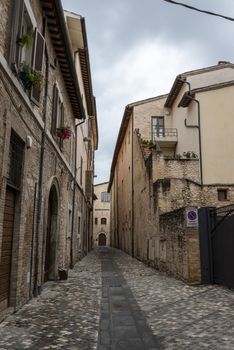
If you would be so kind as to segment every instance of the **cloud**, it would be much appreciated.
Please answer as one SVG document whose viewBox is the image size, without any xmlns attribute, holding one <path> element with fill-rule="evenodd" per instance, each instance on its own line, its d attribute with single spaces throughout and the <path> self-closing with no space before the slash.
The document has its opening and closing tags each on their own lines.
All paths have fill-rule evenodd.
<svg viewBox="0 0 234 350">
<path fill-rule="evenodd" d="M 168 92 L 177 74 L 190 70 L 216 64 L 220 60 L 226 60 L 233 61 L 233 46 L 234 28 L 233 23 L 222 19 L 202 14 L 177 6 L 171 5 L 161 0 L 148 0 L 144 1 L 130 0 L 63 0 L 63 4 L 66 9 L 76 12 L 85 17 L 88 37 L 94 92 L 97 98 L 97 102 L 99 133 L 99 150 L 96 156 L 96 172 L 98 176 L 96 182 L 107 181 L 114 148 L 125 105 L 134 101 L 162 94 Z M 234 17 L 234 0 L 185 0 L 189 4 L 204 9 Z"/>
<path fill-rule="evenodd" d="M 191 69 L 191 61 L 198 49 L 197 47 L 187 46 L 187 49 L 182 50 L 180 48 L 169 46 L 162 40 L 158 39 L 153 41 L 147 40 L 143 41 L 132 47 L 122 55 L 121 59 L 115 62 L 111 65 L 100 67 L 94 74 L 94 79 L 98 94 L 97 97 L 100 110 L 98 114 L 102 121 L 99 131 L 100 139 L 99 150 L 97 154 L 97 160 L 101 157 L 101 162 L 97 161 L 96 167 L 96 173 L 99 175 L 98 180 L 104 181 L 108 181 L 111 161 L 119 129 L 125 106 L 131 102 L 163 94 L 168 92 L 177 74 L 187 70 Z M 197 62 L 193 62 L 193 68 L 200 68 L 202 64 L 198 54 Z M 103 161 L 104 157 L 107 161 Z"/>
</svg>

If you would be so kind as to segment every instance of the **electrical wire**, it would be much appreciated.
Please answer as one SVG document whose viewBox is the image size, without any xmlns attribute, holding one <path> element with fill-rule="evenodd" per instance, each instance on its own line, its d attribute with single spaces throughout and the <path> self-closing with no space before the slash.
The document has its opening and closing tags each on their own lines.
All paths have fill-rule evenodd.
<svg viewBox="0 0 234 350">
<path fill-rule="evenodd" d="M 187 5 L 189 4 L 182 3 L 172 0 L 161 0 L 175 5 L 178 5 L 189 9 L 192 10 L 202 13 L 218 17 L 231 21 L 234 21 L 234 18 L 223 15 L 213 12 L 200 9 L 193 6 Z"/>
</svg>

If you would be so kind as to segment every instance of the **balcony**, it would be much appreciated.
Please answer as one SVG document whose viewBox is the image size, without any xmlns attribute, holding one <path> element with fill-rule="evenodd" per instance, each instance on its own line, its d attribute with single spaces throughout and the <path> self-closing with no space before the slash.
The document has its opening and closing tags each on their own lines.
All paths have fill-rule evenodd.
<svg viewBox="0 0 234 350">
<path fill-rule="evenodd" d="M 178 136 L 177 129 L 175 128 L 167 128 L 159 127 L 152 132 L 152 140 L 153 142 L 157 142 L 159 146 L 164 147 L 171 147 L 176 145 L 178 140 Z"/>
</svg>

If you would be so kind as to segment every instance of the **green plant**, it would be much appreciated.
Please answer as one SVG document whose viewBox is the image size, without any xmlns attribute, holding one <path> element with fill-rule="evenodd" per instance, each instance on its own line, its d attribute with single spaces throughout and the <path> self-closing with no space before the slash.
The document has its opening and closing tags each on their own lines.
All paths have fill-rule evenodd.
<svg viewBox="0 0 234 350">
<path fill-rule="evenodd" d="M 20 46 L 24 47 L 25 45 L 26 49 L 29 49 L 31 46 L 32 48 L 33 39 L 32 35 L 29 33 L 24 33 L 21 38 L 18 38 L 17 42 Z"/>
<path fill-rule="evenodd" d="M 152 149 L 156 148 L 156 144 L 151 140 L 146 140 L 142 139 L 142 144 L 145 145 L 149 146 L 149 148 L 154 148 Z"/>
<path fill-rule="evenodd" d="M 190 151 L 186 151 L 188 152 L 183 152 L 183 157 L 187 158 L 188 159 L 194 159 L 199 157 L 194 153 L 196 152 Z"/>
<path fill-rule="evenodd" d="M 41 71 L 33 70 L 28 64 L 22 63 L 20 66 L 20 68 L 19 77 L 25 89 L 26 90 L 30 90 L 32 86 L 36 86 L 41 87 L 43 83 L 43 75 Z"/>
</svg>

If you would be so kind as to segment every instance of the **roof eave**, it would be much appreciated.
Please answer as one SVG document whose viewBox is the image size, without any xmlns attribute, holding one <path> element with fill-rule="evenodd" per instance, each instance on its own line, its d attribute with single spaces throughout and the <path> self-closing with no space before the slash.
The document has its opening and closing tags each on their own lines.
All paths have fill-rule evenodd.
<svg viewBox="0 0 234 350">
<path fill-rule="evenodd" d="M 75 119 L 85 119 L 85 113 L 82 100 L 78 81 L 71 49 L 66 26 L 62 5 L 60 0 L 53 0 L 49 2 L 45 0 L 40 0 L 44 13 L 47 18 L 48 28 L 51 35 L 51 38 L 64 80 L 70 99 Z M 56 22 L 56 25 L 53 23 Z"/>
<path fill-rule="evenodd" d="M 113 157 L 111 168 L 110 177 L 108 188 L 108 192 L 110 192 L 114 176 L 114 172 L 118 156 L 121 144 L 125 133 L 126 127 L 129 121 L 133 108 L 133 106 L 127 105 L 125 108 L 124 114 L 122 120 L 116 144 Z"/>
<path fill-rule="evenodd" d="M 175 80 L 164 105 L 164 107 L 169 108 L 171 108 L 181 89 L 184 82 L 181 78 L 181 75 L 178 75 Z"/>
</svg>

